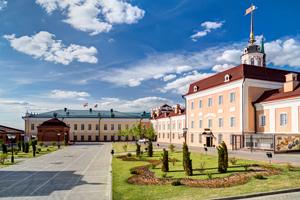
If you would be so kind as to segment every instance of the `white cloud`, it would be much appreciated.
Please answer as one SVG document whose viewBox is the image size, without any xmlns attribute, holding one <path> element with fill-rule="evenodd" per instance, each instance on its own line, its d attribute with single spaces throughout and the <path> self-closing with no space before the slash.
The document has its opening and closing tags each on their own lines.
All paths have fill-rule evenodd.
<svg viewBox="0 0 300 200">
<path fill-rule="evenodd" d="M 187 65 L 183 66 L 178 66 L 176 70 L 177 75 L 178 74 L 181 74 L 183 72 L 192 70 L 192 67 L 190 66 L 185 66 Z"/>
<path fill-rule="evenodd" d="M 232 50 L 227 50 L 223 52 L 221 56 L 217 57 L 217 61 L 221 61 L 232 62 L 238 64 L 242 63 L 241 62 L 240 56 L 241 56 L 243 52 L 241 51 L 243 50 L 238 50 L 234 49 Z"/>
<path fill-rule="evenodd" d="M 168 75 L 163 78 L 164 81 L 168 81 L 172 79 L 176 78 L 176 75 L 170 74 L 172 75 Z"/>
<path fill-rule="evenodd" d="M 113 38 L 109 38 L 108 41 L 109 42 L 114 42 L 114 39 Z"/>
<path fill-rule="evenodd" d="M 202 22 L 201 26 L 207 28 L 203 31 L 199 31 L 195 34 L 191 36 L 191 37 L 193 41 L 197 41 L 197 40 L 193 38 L 197 38 L 202 37 L 208 35 L 206 34 L 212 30 L 210 29 L 216 29 L 221 27 L 225 21 L 217 22 L 212 22 L 208 21 L 203 23 Z"/>
<path fill-rule="evenodd" d="M 118 98 L 102 98 L 102 100 L 115 101 L 120 101 L 120 99 Z"/>
<path fill-rule="evenodd" d="M 47 97 L 61 99 L 68 99 L 72 98 L 70 99 L 83 100 L 87 100 L 83 97 L 90 97 L 90 94 L 89 94 L 85 92 L 69 91 L 53 90 L 52 92 L 51 90 L 51 94 Z"/>
<path fill-rule="evenodd" d="M 215 65 L 212 69 L 212 71 L 220 72 L 224 71 L 233 67 L 235 67 L 235 65 L 225 64 L 221 65 Z"/>
<path fill-rule="evenodd" d="M 139 78 L 137 79 L 130 79 L 128 80 L 128 84 L 130 87 L 134 87 L 140 85 L 141 83 L 141 81 L 145 80 L 143 78 Z"/>
<path fill-rule="evenodd" d="M 7 1 L 3 0 L 0 0 L 0 10 L 4 10 L 2 9 L 7 6 Z"/>
<path fill-rule="evenodd" d="M 8 105 L 21 105 L 26 106 L 24 105 L 29 105 L 29 103 L 24 101 L 9 100 L 7 101 L 1 101 L 1 103 Z"/>
<path fill-rule="evenodd" d="M 109 32 L 112 28 L 112 24 L 124 24 L 122 23 L 130 24 L 137 23 L 139 19 L 141 19 L 144 17 L 145 11 L 122 0 L 58 0 L 36 0 L 36 3 L 39 4 L 50 14 L 55 10 L 60 10 L 68 17 L 64 21 L 72 26 L 76 29 L 90 33 L 90 35 L 96 35 L 103 32 Z"/>
<path fill-rule="evenodd" d="M 199 73 L 195 70 L 194 72 L 193 70 L 193 75 L 188 75 L 184 77 L 178 79 L 172 82 L 165 84 L 167 85 L 163 88 L 162 88 L 157 89 L 164 93 L 170 90 L 173 92 L 171 93 L 186 94 L 188 91 L 189 85 L 194 82 L 208 77 L 214 74 L 212 73 Z"/>
<path fill-rule="evenodd" d="M 166 103 L 170 105 L 173 105 L 173 101 L 170 100 L 165 98 L 157 97 L 146 97 L 144 98 L 140 98 L 136 100 L 132 101 L 128 101 L 125 103 L 119 106 L 116 107 L 120 108 L 135 109 L 142 109 L 145 111 L 149 112 L 149 111 L 151 108 L 160 106 Z"/>
<path fill-rule="evenodd" d="M 153 78 L 156 79 L 162 78 L 164 75 L 165 74 L 157 74 L 156 76 L 155 74 Z"/>
<path fill-rule="evenodd" d="M 44 60 L 62 64 L 67 65 L 75 59 L 80 62 L 97 63 L 98 59 L 94 56 L 97 52 L 97 49 L 93 46 L 89 48 L 73 44 L 67 47 L 63 45 L 61 40 L 57 40 L 51 39 L 56 36 L 45 31 L 42 31 L 30 37 L 27 36 L 23 36 L 19 38 L 15 38 L 15 34 L 2 36 L 7 39 L 11 44 L 13 48 L 19 51 L 32 56 L 37 59 L 44 59 Z"/>
</svg>

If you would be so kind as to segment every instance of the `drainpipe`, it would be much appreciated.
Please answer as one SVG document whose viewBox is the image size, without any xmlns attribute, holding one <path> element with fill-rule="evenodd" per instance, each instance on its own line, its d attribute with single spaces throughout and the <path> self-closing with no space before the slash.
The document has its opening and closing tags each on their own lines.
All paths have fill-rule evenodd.
<svg viewBox="0 0 300 200">
<path fill-rule="evenodd" d="M 245 139 L 244 130 L 244 90 L 245 82 L 245 78 L 243 79 L 242 88 L 242 101 L 241 99 L 242 103 L 242 109 L 241 107 L 242 111 L 242 119 L 239 120 L 242 120 L 242 145 L 239 146 L 245 147 L 244 146 Z"/>
<path fill-rule="evenodd" d="M 156 133 L 158 133 L 158 128 L 159 124 L 158 126 L 158 121 L 159 120 L 155 119 L 157 124 L 156 130 L 157 128 Z M 156 136 L 156 142 L 157 140 L 157 134 Z"/>
<path fill-rule="evenodd" d="M 182 97 L 185 101 L 185 107 L 186 111 L 185 109 L 186 114 L 184 115 L 186 115 L 185 122 L 185 128 L 187 128 L 187 112 L 186 99 L 183 94 Z M 187 131 L 185 135 L 184 136 L 185 142 L 186 144 Z"/>
<path fill-rule="evenodd" d="M 98 130 L 99 134 L 98 132 L 99 142 L 100 140 L 100 130 L 101 126 L 100 125 L 101 123 L 100 122 L 102 118 L 101 117 L 100 112 L 99 115 L 99 124 L 98 122 L 99 126 L 98 128 L 100 128 Z"/>
<path fill-rule="evenodd" d="M 170 145 L 171 143 L 171 117 L 169 115 L 170 123 Z"/>
</svg>

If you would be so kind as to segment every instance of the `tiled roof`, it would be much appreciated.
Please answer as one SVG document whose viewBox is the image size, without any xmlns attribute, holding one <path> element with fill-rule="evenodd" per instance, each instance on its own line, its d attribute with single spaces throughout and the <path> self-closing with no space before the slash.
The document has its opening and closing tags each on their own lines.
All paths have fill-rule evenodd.
<svg viewBox="0 0 300 200">
<path fill-rule="evenodd" d="M 21 134 L 25 132 L 22 130 L 17 129 L 1 125 L 0 126 L 0 133 L 15 134 Z"/>
<path fill-rule="evenodd" d="M 57 127 L 68 127 L 65 123 L 57 119 L 52 119 L 48 120 L 44 122 L 39 126 L 43 127 L 48 126 L 54 127 L 52 126 Z"/>
<path fill-rule="evenodd" d="M 87 110 L 66 110 L 68 111 L 60 110 L 55 110 L 49 112 L 38 114 L 30 114 L 29 116 L 25 116 L 25 117 L 44 118 L 53 118 L 53 113 L 57 113 L 57 117 L 60 118 L 100 118 L 98 117 L 105 118 L 136 118 L 140 119 L 141 117 L 141 113 L 127 112 L 125 112 L 113 111 L 114 115 L 112 116 L 110 110 L 91 110 L 93 111 Z M 150 113 L 146 113 L 142 115 L 144 119 L 150 118 Z"/>
<path fill-rule="evenodd" d="M 267 91 L 262 94 L 255 103 L 265 102 L 268 101 L 272 101 L 281 99 L 290 98 L 298 96 L 300 96 L 300 85 L 299 85 L 293 90 L 295 91 L 289 92 L 284 92 L 284 88 L 281 88 Z"/>
<path fill-rule="evenodd" d="M 176 115 L 175 111 L 171 111 L 163 113 L 158 116 L 154 118 L 150 118 L 153 119 L 159 119 L 173 117 L 184 115 L 185 115 L 185 111 L 186 109 L 184 108 L 182 109 L 181 110 L 181 114 L 179 114 L 177 113 Z"/>
<path fill-rule="evenodd" d="M 300 74 L 299 72 L 289 71 L 276 69 L 272 68 L 262 67 L 251 65 L 249 65 L 243 64 L 227 70 L 214 75 L 191 84 L 190 85 L 188 93 L 185 95 L 189 95 L 195 93 L 214 87 L 244 78 L 248 78 L 252 79 L 263 80 L 279 82 L 285 82 L 285 75 L 292 72 L 295 73 Z M 224 82 L 225 78 L 224 78 L 226 74 L 230 74 L 231 78 L 229 82 Z M 198 88 L 197 92 L 194 92 L 194 86 L 198 86 Z M 298 76 L 298 81 L 300 80 L 300 76 Z"/>
</svg>

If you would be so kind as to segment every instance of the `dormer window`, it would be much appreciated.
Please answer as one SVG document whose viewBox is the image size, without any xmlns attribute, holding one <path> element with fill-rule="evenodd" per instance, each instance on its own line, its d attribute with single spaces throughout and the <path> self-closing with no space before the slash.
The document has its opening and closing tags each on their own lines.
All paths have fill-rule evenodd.
<svg viewBox="0 0 300 200">
<path fill-rule="evenodd" d="M 244 50 L 244 54 L 247 54 L 248 53 L 248 49 L 246 47 Z"/>
<path fill-rule="evenodd" d="M 194 92 L 198 91 L 199 86 L 198 88 L 198 86 L 194 86 Z"/>
<path fill-rule="evenodd" d="M 225 78 L 225 81 L 223 82 L 226 82 L 230 81 L 231 77 L 229 74 L 226 74 L 224 78 Z"/>
<path fill-rule="evenodd" d="M 254 65 L 254 60 L 253 57 L 250 61 L 251 65 Z"/>
</svg>

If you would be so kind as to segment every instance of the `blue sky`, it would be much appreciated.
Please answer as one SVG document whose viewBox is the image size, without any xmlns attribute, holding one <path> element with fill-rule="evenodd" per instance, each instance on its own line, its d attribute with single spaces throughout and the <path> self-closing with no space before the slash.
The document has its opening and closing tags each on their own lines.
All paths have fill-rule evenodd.
<svg viewBox="0 0 300 200">
<path fill-rule="evenodd" d="M 253 4 L 258 7 L 254 14 L 254 33 L 259 44 L 263 33 L 265 37 L 265 49 L 268 67 L 299 71 L 300 63 L 300 27 L 299 22 L 298 1 L 290 1 L 284 4 L 280 1 L 243 1 L 233 0 L 229 1 L 215 0 L 206 1 L 190 0 L 174 0 L 170 1 L 150 0 L 42 0 L 0 0 L 0 109 L 0 124 L 17 128 L 24 129 L 24 123 L 22 119 L 26 111 L 40 113 L 56 109 L 84 109 L 83 106 L 87 101 L 92 108 L 97 102 L 100 110 L 114 109 L 120 111 L 147 111 L 166 102 L 171 105 L 184 102 L 180 95 L 187 93 L 188 84 L 202 79 L 228 68 L 241 64 L 240 57 L 249 40 L 250 30 L 250 15 L 244 16 L 245 10 Z"/>
</svg>

